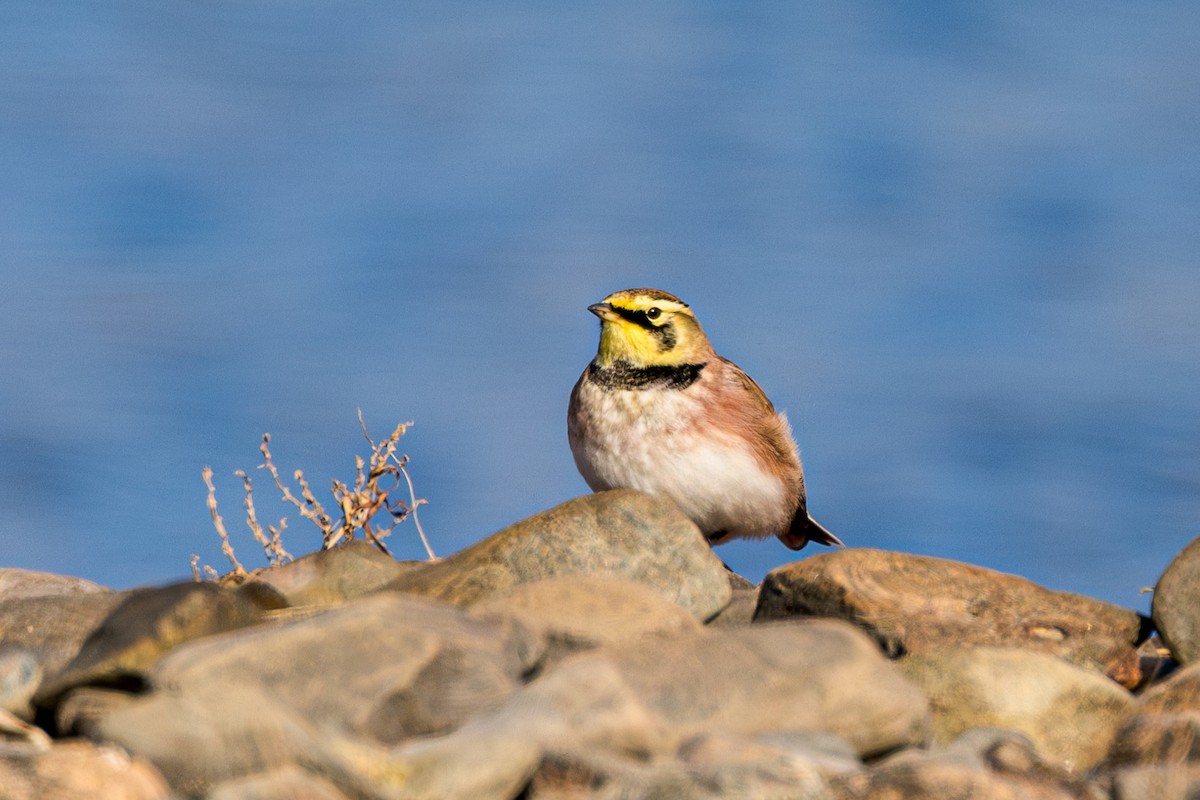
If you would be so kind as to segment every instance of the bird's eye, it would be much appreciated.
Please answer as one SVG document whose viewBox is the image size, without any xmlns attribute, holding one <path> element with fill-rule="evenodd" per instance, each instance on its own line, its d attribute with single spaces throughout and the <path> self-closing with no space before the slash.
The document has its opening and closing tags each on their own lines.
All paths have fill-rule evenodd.
<svg viewBox="0 0 1200 800">
<path fill-rule="evenodd" d="M 651 320 L 654 320 L 660 317 L 662 313 L 661 309 L 657 307 L 652 307 L 646 311 L 646 317 Z"/>
</svg>

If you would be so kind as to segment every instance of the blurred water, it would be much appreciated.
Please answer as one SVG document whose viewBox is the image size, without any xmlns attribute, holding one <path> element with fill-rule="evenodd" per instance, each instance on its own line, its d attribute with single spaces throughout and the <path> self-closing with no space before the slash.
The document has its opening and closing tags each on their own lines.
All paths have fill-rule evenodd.
<svg viewBox="0 0 1200 800">
<path fill-rule="evenodd" d="M 1193 46 L 1200 8 L 1190 3 L 775 4 L 619 3 L 577 10 L 550 3 L 72 3 L 20 0 L 0 9 L 0 564 L 77 574 L 119 587 L 186 577 L 190 552 L 224 567 L 205 507 L 200 468 L 214 466 L 223 510 L 244 560 L 262 563 L 240 521 L 240 485 L 231 470 L 255 467 L 264 430 L 282 468 L 301 467 L 315 484 L 352 476 L 359 406 L 378 436 L 406 418 L 417 422 L 405 441 L 434 549 L 447 554 L 514 520 L 586 491 L 564 442 L 566 394 L 595 347 L 596 323 L 584 308 L 615 289 L 649 284 L 690 301 L 721 352 L 742 364 L 790 414 L 805 456 L 812 512 L 849 543 L 958 558 L 1143 609 L 1139 592 L 1200 529 L 1200 192 L 1200 65 Z M 752 580 L 792 556 L 775 541 L 726 545 L 721 557 Z M 285 542 L 302 553 L 318 541 L 293 514 Z M 260 517 L 286 514 L 260 481 Z M 419 557 L 415 536 L 393 537 L 400 556 Z"/>
</svg>

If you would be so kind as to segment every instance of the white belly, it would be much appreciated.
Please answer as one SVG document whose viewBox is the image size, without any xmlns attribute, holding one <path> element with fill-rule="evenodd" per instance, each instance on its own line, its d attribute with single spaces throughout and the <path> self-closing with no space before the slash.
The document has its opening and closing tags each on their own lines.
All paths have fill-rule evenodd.
<svg viewBox="0 0 1200 800">
<path fill-rule="evenodd" d="M 687 393 L 679 391 L 656 393 L 654 414 L 648 413 L 649 392 L 636 391 L 604 391 L 585 385 L 580 390 L 599 412 L 572 430 L 572 446 L 578 468 L 593 491 L 626 487 L 671 498 L 707 535 L 724 530 L 730 538 L 767 536 L 786 528 L 790 520 L 783 481 L 766 471 L 745 442 L 710 428 L 702 430 L 695 425 L 701 408 Z"/>
</svg>

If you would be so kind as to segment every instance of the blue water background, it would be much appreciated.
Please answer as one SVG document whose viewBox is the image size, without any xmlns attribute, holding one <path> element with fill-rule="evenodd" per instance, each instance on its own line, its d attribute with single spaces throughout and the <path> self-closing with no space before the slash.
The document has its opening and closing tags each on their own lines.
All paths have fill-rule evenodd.
<svg viewBox="0 0 1200 800">
<path fill-rule="evenodd" d="M 417 423 L 404 440 L 430 540 L 441 555 L 586 490 L 565 444 L 567 392 L 594 351 L 598 325 L 585 306 L 622 287 L 659 286 L 690 301 L 720 352 L 747 368 L 792 420 L 806 463 L 811 511 L 850 544 L 960 559 L 1145 610 L 1140 591 L 1200 529 L 1200 66 L 1196 3 L 641 3 L 119 2 L 100 4 L 15 0 L 0 9 L 0 564 L 80 575 L 118 587 L 187 578 L 189 553 L 225 568 L 207 511 L 200 469 L 211 464 L 237 551 L 251 567 L 265 562 L 241 522 L 239 467 L 252 471 L 264 521 L 288 513 L 255 468 L 264 430 L 284 471 L 301 467 L 316 487 L 353 476 L 353 453 L 364 452 L 355 409 L 379 436 L 404 419 Z M 719 555 L 752 580 L 794 557 L 776 541 L 729 544 Z M 298 553 L 315 548 L 317 532 L 292 512 L 284 543 Z M 400 528 L 390 541 L 400 557 L 421 557 L 414 532 Z"/>
</svg>

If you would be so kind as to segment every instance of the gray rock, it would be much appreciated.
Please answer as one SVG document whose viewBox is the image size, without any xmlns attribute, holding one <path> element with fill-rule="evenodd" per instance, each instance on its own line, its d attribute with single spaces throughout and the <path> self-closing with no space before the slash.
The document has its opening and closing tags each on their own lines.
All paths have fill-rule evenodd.
<svg viewBox="0 0 1200 800">
<path fill-rule="evenodd" d="M 706 624 L 713 627 L 725 626 L 750 625 L 753 621 L 758 602 L 759 590 L 756 585 L 749 588 L 734 588 L 730 603 L 714 618 Z"/>
<path fill-rule="evenodd" d="M 306 719 L 317 720 L 391 743 L 410 736 L 444 733 L 473 716 L 498 704 L 521 685 L 521 677 L 540 659 L 542 642 L 522 626 L 507 621 L 474 620 L 458 607 L 389 592 L 362 598 L 312 617 L 197 642 L 166 657 L 150 676 L 152 685 L 182 693 L 202 684 L 246 685 L 266 692 Z"/>
<path fill-rule="evenodd" d="M 609 575 L 628 579 L 648 587 L 681 606 L 702 622 L 712 617 L 729 602 L 731 592 L 727 572 L 696 527 L 668 500 L 629 490 L 614 490 L 580 497 L 515 524 L 441 561 L 421 565 L 391 583 L 390 588 L 463 605 L 511 592 L 516 586 L 550 577 L 574 575 Z"/>
<path fill-rule="evenodd" d="M 1121 725 L 1133 714 L 1135 702 L 1131 694 L 1101 675 L 1065 662 L 1053 656 L 1012 648 L 978 646 L 962 648 L 950 648 L 907 656 L 900 663 L 901 669 L 926 691 L 934 711 L 934 740 L 945 744 L 971 728 L 990 727 L 1018 731 L 1029 737 L 1044 756 L 1072 772 L 1083 773 L 1104 759 Z"/>
<path fill-rule="evenodd" d="M 310 747 L 317 734 L 299 716 L 264 692 L 248 686 L 213 683 L 190 688 L 185 692 L 154 692 L 113 710 L 95 722 L 94 737 L 117 745 L 134 756 L 153 764 L 176 791 L 185 796 L 199 796 L 223 780 L 257 773 L 294 763 L 296 753 Z"/>
<path fill-rule="evenodd" d="M 642 755 L 667 752 L 673 737 L 660 721 L 640 704 L 609 663 L 570 659 L 512 696 L 501 708 L 472 720 L 450 735 L 412 741 L 388 751 L 335 736 L 323 735 L 301 754 L 308 769 L 323 774 L 348 794 L 395 800 L 511 800 L 528 784 L 546 753 L 563 747 L 586 751 L 602 749 L 618 754 Z"/>
<path fill-rule="evenodd" d="M 584 575 L 580 576 L 560 576 L 518 586 L 508 595 L 483 600 L 471 607 L 470 614 L 476 618 L 512 618 L 546 639 L 552 651 L 548 660 L 555 660 L 569 652 L 622 642 L 666 638 L 699 631 L 701 626 L 688 611 L 647 587 L 622 578 Z"/>
<path fill-rule="evenodd" d="M 422 562 L 398 562 L 367 541 L 355 539 L 347 541 L 329 550 L 316 551 L 285 564 L 267 569 L 255 574 L 247 583 L 265 583 L 282 595 L 290 606 L 323 606 L 332 605 L 376 591 L 407 572 L 421 566 Z"/>
<path fill-rule="evenodd" d="M 14 568 L 0 568 L 0 601 L 37 597 L 56 596 L 75 594 L 106 593 L 112 590 L 85 579 Z"/>
<path fill-rule="evenodd" d="M 864 756 L 926 741 L 929 730 L 929 704 L 920 691 L 883 657 L 873 641 L 849 624 L 829 619 L 801 622 L 709 629 L 697 635 L 666 640 L 653 646 L 625 645 L 579 655 L 561 665 L 583 671 L 588 663 L 610 664 L 643 705 L 671 725 L 677 736 L 689 737 L 710 730 L 747 735 L 799 730 L 820 731 L 840 736 Z"/>
<path fill-rule="evenodd" d="M 0 754 L 0 797 L 4 800 L 43 800 L 77 798 L 92 800 L 168 800 L 174 797 L 160 775 L 145 762 L 130 758 L 115 748 L 77 740 L 55 744 L 49 749 L 19 754 L 8 752 Z"/>
<path fill-rule="evenodd" d="M 57 675 L 46 680 L 35 698 L 37 705 L 51 708 L 68 689 L 90 684 L 139 686 L 149 670 L 163 655 L 182 643 L 207 636 L 256 624 L 266 619 L 269 611 L 283 607 L 283 598 L 267 586 L 249 586 L 230 589 L 210 583 L 187 582 L 159 588 L 139 589 L 127 593 L 83 643 L 77 656 Z"/>
<path fill-rule="evenodd" d="M 344 776 L 336 785 L 356 785 L 355 758 L 344 753 L 374 753 L 370 741 L 388 743 L 423 735 L 443 734 L 505 701 L 540 657 L 540 641 L 513 622 L 474 620 L 457 607 L 395 593 L 381 593 L 353 601 L 309 617 L 214 636 L 178 647 L 148 674 L 152 692 L 93 721 L 95 736 L 118 744 L 154 763 L 180 790 L 196 795 L 222 781 L 314 759 L 312 768 Z M 347 743 L 344 747 L 313 743 L 326 740 Z M 312 755 L 326 751 L 333 766 Z M 463 752 L 463 760 L 479 755 Z"/>
<path fill-rule="evenodd" d="M 1200 660 L 1200 537 L 1198 537 L 1174 558 L 1160 578 L 1154 591 L 1152 605 L 1152 618 L 1159 633 L 1175 658 L 1181 663 L 1188 664 Z"/>
<path fill-rule="evenodd" d="M 869 549 L 849 549 L 819 554 L 769 572 L 762 585 L 756 619 L 765 620 L 807 615 L 836 617 L 852 621 L 874 635 L 891 654 L 919 653 L 951 644 L 1009 645 L 1050 653 L 1072 663 L 1099 671 L 1131 689 L 1140 681 L 1139 660 L 1135 647 L 1142 624 L 1135 612 L 1075 594 L 1048 590 L 1022 578 L 950 560 Z"/>
<path fill-rule="evenodd" d="M 78 655 L 84 642 L 122 599 L 122 595 L 104 590 L 24 595 L 0 601 L 0 707 L 27 719 L 32 719 L 33 709 L 30 700 L 39 690 L 44 679 L 59 672 Z"/>
</svg>

